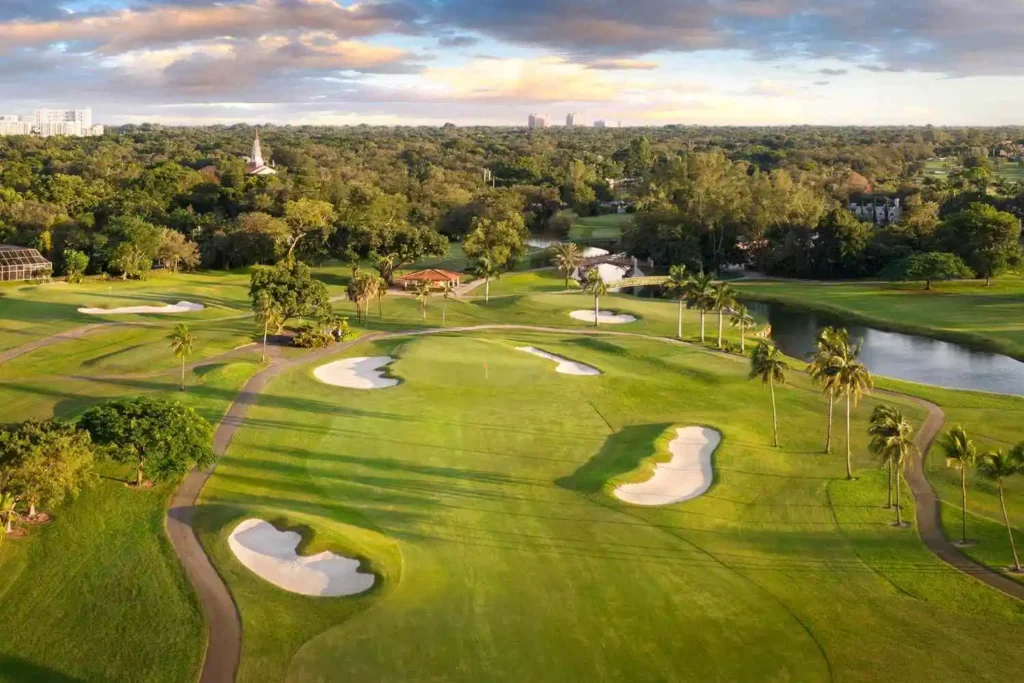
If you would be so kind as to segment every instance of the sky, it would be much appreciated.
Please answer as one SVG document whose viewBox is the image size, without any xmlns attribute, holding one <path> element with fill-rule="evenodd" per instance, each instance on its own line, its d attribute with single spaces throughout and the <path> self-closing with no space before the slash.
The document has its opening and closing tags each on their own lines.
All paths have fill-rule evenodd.
<svg viewBox="0 0 1024 683">
<path fill-rule="evenodd" d="M 95 121 L 112 125 L 147 122 L 180 125 L 231 123 L 423 125 L 524 125 L 530 112 L 546 113 L 557 125 L 572 111 L 586 124 L 601 119 L 626 126 L 678 124 L 733 125 L 846 124 L 993 125 L 1024 123 L 1024 0 L 429 0 L 72 0 L 0 0 L 0 114 L 27 114 L 39 107 L 93 108 Z"/>
</svg>

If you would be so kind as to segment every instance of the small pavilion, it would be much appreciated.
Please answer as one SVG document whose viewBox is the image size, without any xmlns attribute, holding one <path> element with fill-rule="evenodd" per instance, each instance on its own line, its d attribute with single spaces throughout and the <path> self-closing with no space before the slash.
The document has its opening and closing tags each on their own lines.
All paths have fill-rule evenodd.
<svg viewBox="0 0 1024 683">
<path fill-rule="evenodd" d="M 461 284 L 461 275 L 458 273 L 441 269 L 425 269 L 406 274 L 396 279 L 396 283 L 407 290 L 424 282 L 430 283 L 431 287 L 440 289 L 445 286 L 456 287 Z"/>
</svg>

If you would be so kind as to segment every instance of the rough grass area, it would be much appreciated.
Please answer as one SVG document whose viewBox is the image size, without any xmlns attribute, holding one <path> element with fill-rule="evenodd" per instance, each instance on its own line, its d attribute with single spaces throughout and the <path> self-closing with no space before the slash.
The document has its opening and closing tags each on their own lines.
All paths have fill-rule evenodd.
<svg viewBox="0 0 1024 683">
<path fill-rule="evenodd" d="M 774 301 L 849 317 L 865 323 L 891 330 L 934 337 L 1006 354 L 1024 360 L 1024 276 L 1007 276 L 994 280 L 989 287 L 978 281 L 939 283 L 929 292 L 920 284 L 778 282 L 751 280 L 732 283 L 747 298 Z"/>
<path fill-rule="evenodd" d="M 579 242 L 601 242 L 616 241 L 621 237 L 623 229 L 633 218 L 632 214 L 605 214 L 605 215 L 577 218 L 572 227 L 569 234 L 569 240 Z"/>
<path fill-rule="evenodd" d="M 783 448 L 772 449 L 768 392 L 746 378 L 746 364 L 706 352 L 649 341 L 510 333 L 406 338 L 358 345 L 344 355 L 393 355 L 400 387 L 370 395 L 317 384 L 310 367 L 298 367 L 270 383 L 204 494 L 204 541 L 240 603 L 246 636 L 240 681 L 327 681 L 343 670 L 346 680 L 532 680 L 875 680 L 882 668 L 895 680 L 969 681 L 1013 676 L 1024 663 L 1024 653 L 989 634 L 1022 632 L 1024 607 L 945 567 L 924 548 L 914 532 L 891 529 L 883 474 L 865 453 L 867 417 L 875 404 L 870 398 L 855 411 L 854 437 L 859 481 L 846 482 L 842 457 L 820 455 L 825 401 L 800 375 L 778 391 Z M 327 539 L 370 555 L 388 577 L 373 594 L 354 600 L 302 600 L 255 578 L 223 550 L 223 538 L 238 520 L 253 515 L 310 525 Z M 602 483 L 645 466 L 666 426 L 683 423 L 712 425 L 724 434 L 714 458 L 715 484 L 704 496 L 681 505 L 642 509 L 615 501 Z M 603 369 L 599 378 L 561 376 L 513 349 L 528 343 Z M 916 421 L 923 417 L 920 407 L 901 406 Z"/>
</svg>

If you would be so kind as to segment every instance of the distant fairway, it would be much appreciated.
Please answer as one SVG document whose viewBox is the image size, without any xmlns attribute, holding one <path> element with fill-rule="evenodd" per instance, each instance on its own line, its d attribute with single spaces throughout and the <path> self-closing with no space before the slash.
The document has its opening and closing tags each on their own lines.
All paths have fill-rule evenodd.
<svg viewBox="0 0 1024 683">
<path fill-rule="evenodd" d="M 941 178 L 946 177 L 959 166 L 955 159 L 932 159 L 924 162 L 922 174 L 927 177 L 936 177 Z M 1003 161 L 996 165 L 992 159 L 993 173 L 997 176 L 1009 181 L 1024 182 L 1024 168 L 1016 161 Z"/>
<path fill-rule="evenodd" d="M 624 227 L 632 220 L 634 214 L 607 214 L 598 216 L 577 218 L 569 234 L 569 240 L 578 242 L 599 241 L 615 241 L 620 238 Z"/>
<path fill-rule="evenodd" d="M 1024 607 L 947 568 L 924 548 L 915 533 L 890 529 L 883 475 L 865 454 L 865 419 L 876 402 L 868 399 L 855 413 L 854 433 L 859 481 L 845 482 L 841 457 L 819 455 L 824 402 L 798 375 L 779 394 L 784 448 L 771 449 L 768 392 L 746 380 L 746 364 L 699 351 L 666 346 L 655 341 L 581 338 L 555 334 L 491 334 L 398 339 L 358 345 L 344 355 L 392 355 L 400 387 L 360 393 L 320 384 L 305 366 L 288 372 L 268 386 L 203 494 L 202 538 L 241 606 L 245 638 L 240 681 L 323 681 L 343 676 L 350 681 L 453 681 L 876 680 L 881 669 L 895 680 L 967 681 L 1013 676 L 1024 664 L 1024 653 L 987 634 L 1024 628 Z M 223 541 L 236 523 L 251 515 L 316 530 L 312 551 L 330 547 L 368 558 L 385 580 L 365 598 L 313 601 L 275 589 L 238 564 Z M 684 504 L 658 508 L 629 507 L 608 495 L 616 482 L 646 478 L 656 439 L 673 424 L 710 425 L 725 435 L 713 459 L 715 482 L 707 494 Z M 605 373 L 597 378 L 558 375 L 550 363 L 514 350 L 525 343 L 593 366 Z M 919 420 L 921 408 L 905 403 L 903 410 Z"/>
</svg>

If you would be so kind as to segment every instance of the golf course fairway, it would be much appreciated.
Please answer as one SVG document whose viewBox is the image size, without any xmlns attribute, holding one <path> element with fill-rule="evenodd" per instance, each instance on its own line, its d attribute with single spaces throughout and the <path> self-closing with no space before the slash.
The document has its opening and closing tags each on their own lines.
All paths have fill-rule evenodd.
<svg viewBox="0 0 1024 683">
<path fill-rule="evenodd" d="M 792 372 L 785 387 L 776 387 L 782 447 L 773 449 L 768 389 L 747 379 L 747 362 L 702 350 L 640 339 L 496 331 L 397 337 L 359 343 L 327 359 L 390 356 L 401 384 L 387 391 L 367 392 L 324 385 L 312 375 L 323 359 L 290 367 L 263 388 L 201 497 L 195 522 L 202 541 L 240 609 L 244 636 L 239 681 L 367 681 L 877 681 L 882 675 L 891 680 L 977 681 L 1013 679 L 1024 666 L 1024 649 L 1011 644 L 1024 626 L 1024 606 L 948 567 L 926 549 L 915 531 L 890 528 L 884 473 L 867 453 L 866 421 L 877 401 L 868 397 L 853 412 L 854 481 L 846 481 L 842 451 L 821 454 L 826 402 L 802 374 Z M 379 579 L 368 593 L 343 598 L 313 598 L 282 591 L 250 572 L 232 554 L 227 541 L 232 529 L 249 517 L 301 534 L 300 555 L 331 552 L 363 559 Z M 614 499 L 617 485 L 648 480 L 655 463 L 669 460 L 665 430 L 678 424 L 707 425 L 723 435 L 713 459 L 714 483 L 702 496 L 680 504 L 641 508 Z M 532 345 L 602 370 L 583 383 L 516 349 Z M 921 405 L 897 399 L 900 409 L 919 424 L 925 415 Z M 903 517 L 913 519 L 913 501 L 907 497 Z"/>
</svg>

